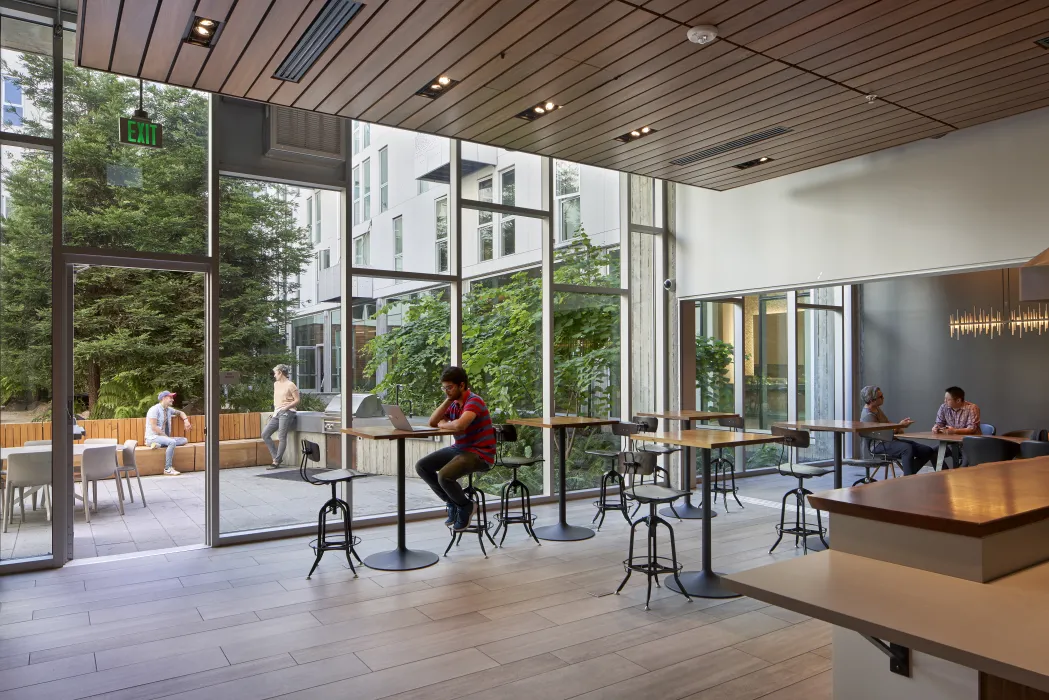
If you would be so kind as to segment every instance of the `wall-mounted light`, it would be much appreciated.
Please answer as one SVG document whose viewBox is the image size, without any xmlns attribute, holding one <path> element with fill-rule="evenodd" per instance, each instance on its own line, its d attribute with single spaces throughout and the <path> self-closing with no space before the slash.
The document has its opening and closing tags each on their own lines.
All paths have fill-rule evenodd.
<svg viewBox="0 0 1049 700">
<path fill-rule="evenodd" d="M 658 131 L 648 126 L 643 126 L 627 133 L 619 136 L 614 139 L 624 143 L 628 143 L 647 136 Z"/>
<path fill-rule="evenodd" d="M 515 117 L 528 121 L 532 121 L 562 108 L 562 106 L 551 101 L 544 101 L 518 113 Z"/>
<path fill-rule="evenodd" d="M 425 86 L 420 89 L 414 94 L 431 99 L 435 99 L 461 82 L 453 79 L 446 75 L 441 75 L 431 81 Z"/>
<path fill-rule="evenodd" d="M 215 20 L 194 16 L 185 35 L 184 42 L 208 48 L 213 45 L 217 38 L 221 27 L 221 23 Z"/>
</svg>

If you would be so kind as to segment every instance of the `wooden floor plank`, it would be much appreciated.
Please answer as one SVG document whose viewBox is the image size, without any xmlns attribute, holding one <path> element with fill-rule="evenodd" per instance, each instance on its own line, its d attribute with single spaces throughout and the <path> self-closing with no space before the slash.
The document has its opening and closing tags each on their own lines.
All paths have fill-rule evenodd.
<svg viewBox="0 0 1049 700">
<path fill-rule="evenodd" d="M 828 659 L 812 654 L 804 654 L 782 663 L 767 667 L 687 697 L 685 700 L 755 700 L 766 697 L 771 693 L 786 688 L 830 669 L 830 663 Z"/>
<path fill-rule="evenodd" d="M 566 666 L 564 662 L 549 654 L 543 654 L 475 673 L 432 684 L 418 689 L 390 696 L 385 700 L 456 700 L 465 696 L 495 689 L 518 680 L 535 676 Z M 488 693 L 488 697 L 497 697 L 497 692 Z"/>
<path fill-rule="evenodd" d="M 819 620 L 810 620 L 734 645 L 738 649 L 772 663 L 777 663 L 830 644 L 832 625 Z M 760 614 L 765 614 L 763 610 Z"/>
</svg>

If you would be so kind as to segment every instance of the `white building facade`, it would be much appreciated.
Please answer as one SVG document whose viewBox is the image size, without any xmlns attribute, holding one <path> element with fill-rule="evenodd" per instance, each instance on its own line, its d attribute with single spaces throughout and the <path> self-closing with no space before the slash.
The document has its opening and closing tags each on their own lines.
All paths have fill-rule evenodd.
<svg viewBox="0 0 1049 700">
<path fill-rule="evenodd" d="M 449 139 L 359 122 L 352 122 L 352 185 L 347 204 L 351 211 L 352 241 L 348 248 L 355 267 L 428 274 L 448 274 Z M 300 278 L 300 307 L 288 337 L 296 362 L 296 380 L 303 392 L 339 393 L 344 375 L 338 359 L 343 336 L 340 307 L 341 250 L 340 191 L 301 189 L 298 198 L 299 225 L 308 229 L 313 243 L 313 259 Z M 583 230 L 595 246 L 617 247 L 621 239 L 619 216 L 619 173 L 558 160 L 555 169 L 555 242 L 565 246 Z M 497 283 L 500 276 L 525 270 L 538 272 L 541 260 L 541 222 L 535 219 L 492 212 L 463 210 L 463 276 L 471 282 Z M 462 198 L 533 209 L 541 209 L 540 156 L 462 142 Z M 352 328 L 358 354 L 371 337 L 401 323 L 396 305 L 376 318 L 376 312 L 396 299 L 409 298 L 434 288 L 432 283 L 405 279 L 353 276 Z M 382 376 L 367 377 L 360 366 L 356 370 L 355 390 L 370 391 Z"/>
</svg>

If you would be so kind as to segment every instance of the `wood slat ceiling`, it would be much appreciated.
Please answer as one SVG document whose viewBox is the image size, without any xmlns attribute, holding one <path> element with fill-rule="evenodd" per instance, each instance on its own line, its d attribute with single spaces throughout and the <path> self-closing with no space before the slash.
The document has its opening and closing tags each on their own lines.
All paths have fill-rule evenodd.
<svg viewBox="0 0 1049 700">
<path fill-rule="evenodd" d="M 1049 52 L 1034 41 L 1049 36 L 1049 3 L 1042 0 L 369 0 L 298 84 L 271 76 L 325 4 L 325 0 L 79 0 L 78 65 L 219 93 L 514 149 L 723 191 L 1049 105 Z M 776 126 L 791 129 L 784 135 L 679 167 L 670 160 Z M 214 47 L 206 49 L 182 41 L 193 14 L 225 23 Z M 416 91 L 443 73 L 461 82 L 435 101 L 414 95 Z M 686 28 L 700 24 L 717 24 L 722 37 L 703 48 L 686 41 Z M 516 113 L 547 99 L 565 107 L 530 123 L 514 118 Z M 626 145 L 614 138 L 646 124 L 657 132 Z M 733 166 L 764 156 L 772 161 L 743 171 Z"/>
</svg>

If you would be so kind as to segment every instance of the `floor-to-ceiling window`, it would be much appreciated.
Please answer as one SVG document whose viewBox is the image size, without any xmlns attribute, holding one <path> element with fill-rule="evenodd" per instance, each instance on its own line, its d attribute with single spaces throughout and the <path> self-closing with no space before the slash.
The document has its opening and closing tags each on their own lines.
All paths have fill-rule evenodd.
<svg viewBox="0 0 1049 700">
<path fill-rule="evenodd" d="M 797 294 L 797 420 L 828 419 L 841 419 L 844 414 L 844 373 L 842 288 L 837 286 L 800 291 Z M 811 436 L 811 447 L 802 455 L 805 460 L 830 459 L 833 455 L 833 435 L 825 432 L 813 432 Z"/>
<path fill-rule="evenodd" d="M 696 370 L 696 406 L 697 410 L 735 412 L 735 336 L 737 303 L 729 302 L 698 302 L 696 306 L 696 336 L 695 340 Z"/>
</svg>

